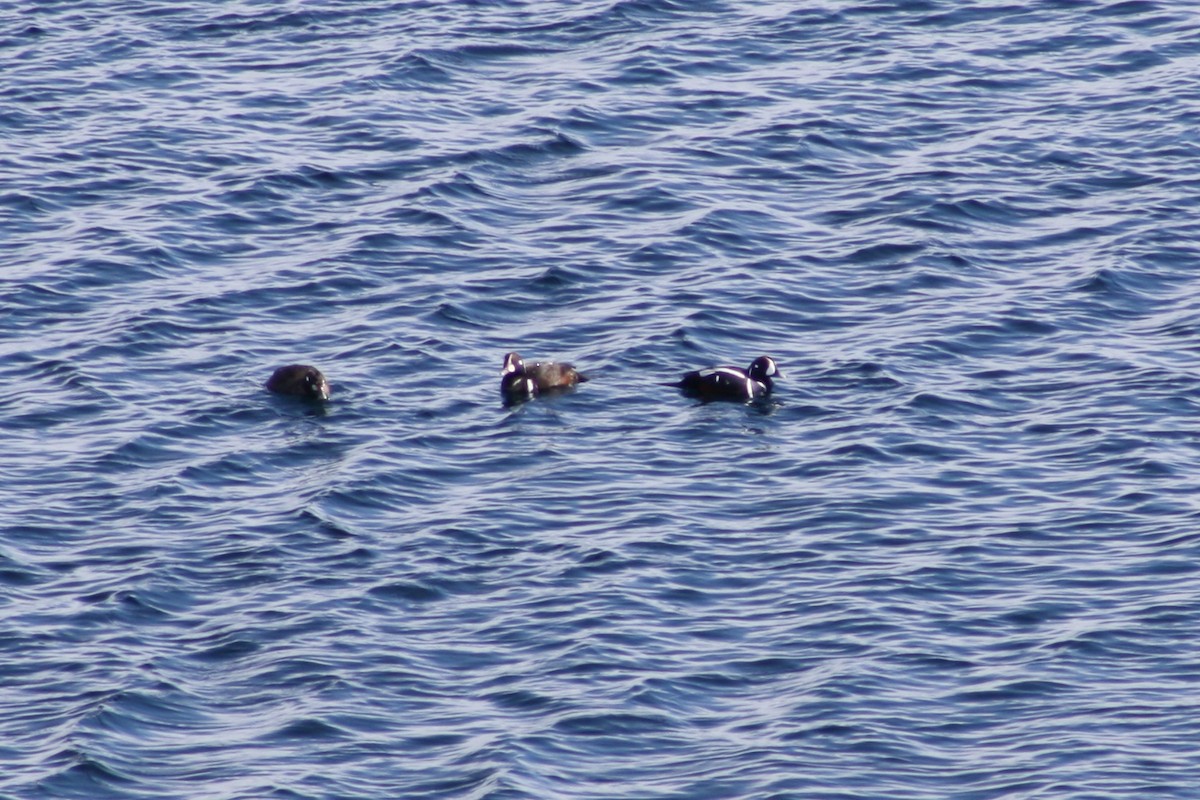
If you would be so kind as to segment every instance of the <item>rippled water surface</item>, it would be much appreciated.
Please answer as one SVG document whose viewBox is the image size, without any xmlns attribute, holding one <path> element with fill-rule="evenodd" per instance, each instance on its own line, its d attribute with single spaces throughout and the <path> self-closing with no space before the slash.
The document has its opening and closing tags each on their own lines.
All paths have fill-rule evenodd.
<svg viewBox="0 0 1200 800">
<path fill-rule="evenodd" d="M 0 610 L 0 796 L 15 798 L 892 798 L 1196 798 L 1200 788 L 1200 712 L 1200 13 L 1188 2 L 674 2 L 664 0 L 305 3 L 22 2 L 0 9 L 0 433 Z M 768 404 L 699 404 L 662 385 L 687 369 L 772 355 L 785 375 Z M 507 351 L 573 361 L 593 378 L 575 392 L 506 408 L 497 389 Z M 261 385 L 276 365 L 317 363 L 334 386 L 325 407 L 268 394 Z"/>
</svg>

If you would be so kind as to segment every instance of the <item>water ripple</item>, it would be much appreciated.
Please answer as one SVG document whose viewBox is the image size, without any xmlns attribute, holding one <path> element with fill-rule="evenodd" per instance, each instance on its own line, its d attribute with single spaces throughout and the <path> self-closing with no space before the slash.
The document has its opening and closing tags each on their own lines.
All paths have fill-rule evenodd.
<svg viewBox="0 0 1200 800">
<path fill-rule="evenodd" d="M 1194 760 L 1196 439 L 1195 165 L 1195 16 L 1175 2 L 813 5 L 617 2 L 203 8 L 140 3 L 27 5 L 0 27 L 5 230 L 0 418 L 8 442 L 0 542 L 5 794 L 25 797 L 209 797 L 390 796 L 442 798 L 1191 797 L 1200 777 Z M 768 404 L 697 404 L 662 384 L 700 365 L 747 362 L 769 353 L 785 374 Z M 571 393 L 506 407 L 497 386 L 507 351 L 576 362 L 593 379 Z M 318 363 L 335 389 L 326 407 L 268 395 L 261 385 L 275 365 Z"/>
</svg>

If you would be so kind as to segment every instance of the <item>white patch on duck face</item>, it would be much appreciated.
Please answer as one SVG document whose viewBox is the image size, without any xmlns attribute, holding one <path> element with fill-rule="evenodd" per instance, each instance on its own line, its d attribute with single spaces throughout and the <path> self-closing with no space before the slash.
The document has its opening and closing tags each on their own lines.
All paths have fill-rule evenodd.
<svg viewBox="0 0 1200 800">
<path fill-rule="evenodd" d="M 511 353 L 506 356 L 501 374 L 503 375 L 517 372 L 522 362 L 520 358 L 515 354 Z"/>
<path fill-rule="evenodd" d="M 769 357 L 761 357 L 752 362 L 746 374 L 755 375 L 759 375 L 764 378 L 769 378 L 777 373 L 777 369 L 773 360 Z"/>
</svg>

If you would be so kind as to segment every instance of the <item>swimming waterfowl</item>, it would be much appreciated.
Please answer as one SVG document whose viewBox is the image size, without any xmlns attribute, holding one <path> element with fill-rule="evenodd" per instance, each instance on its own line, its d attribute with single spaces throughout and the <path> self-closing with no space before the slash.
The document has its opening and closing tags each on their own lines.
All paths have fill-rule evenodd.
<svg viewBox="0 0 1200 800">
<path fill-rule="evenodd" d="M 536 396 L 540 393 L 566 389 L 587 381 L 588 377 L 578 372 L 574 366 L 567 363 L 545 362 L 524 362 L 520 355 L 514 352 L 506 354 L 502 370 L 501 391 L 508 399 L 526 399 Z"/>
<path fill-rule="evenodd" d="M 719 366 L 685 373 L 678 383 L 665 384 L 680 388 L 684 394 L 704 400 L 730 400 L 742 402 L 764 398 L 771 394 L 773 387 L 773 377 L 783 377 L 772 358 L 763 355 L 751 362 L 748 369 L 726 366 Z"/>
<path fill-rule="evenodd" d="M 280 367 L 276 369 L 264 386 L 272 392 L 314 400 L 325 401 L 331 398 L 330 384 L 318 369 L 310 365 L 293 364 Z"/>
</svg>

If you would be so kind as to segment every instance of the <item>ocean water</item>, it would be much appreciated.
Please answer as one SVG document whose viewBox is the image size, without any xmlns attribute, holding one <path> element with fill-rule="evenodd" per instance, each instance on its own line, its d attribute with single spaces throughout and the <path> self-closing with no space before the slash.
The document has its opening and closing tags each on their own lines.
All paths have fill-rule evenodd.
<svg viewBox="0 0 1200 800">
<path fill-rule="evenodd" d="M 1192 3 L 1143 0 L 812 2 L 639 0 L 305 3 L 13 2 L 0 10 L 0 488 L 0 798 L 938 799 L 1200 798 L 1200 13 Z M 769 403 L 698 403 L 661 384 L 699 366 L 746 363 L 767 353 L 785 373 Z M 570 394 L 505 407 L 497 389 L 507 351 L 574 362 L 593 379 Z M 276 365 L 316 363 L 334 385 L 325 407 L 268 394 L 261 385 Z"/>
</svg>

